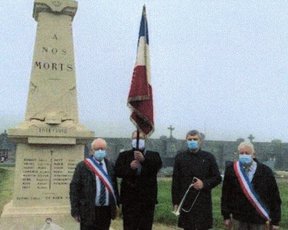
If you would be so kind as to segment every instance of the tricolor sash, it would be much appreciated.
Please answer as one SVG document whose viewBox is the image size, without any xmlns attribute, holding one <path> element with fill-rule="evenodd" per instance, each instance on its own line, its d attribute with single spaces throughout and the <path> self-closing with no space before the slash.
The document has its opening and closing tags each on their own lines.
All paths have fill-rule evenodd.
<svg viewBox="0 0 288 230">
<path fill-rule="evenodd" d="M 256 210 L 260 216 L 264 218 L 266 221 L 270 221 L 271 220 L 269 216 L 269 211 L 261 200 L 259 196 L 254 189 L 252 184 L 249 180 L 248 177 L 244 171 L 244 170 L 243 166 L 242 168 L 239 161 L 235 161 L 233 166 L 235 173 L 241 188 L 244 194 L 251 204 Z"/>
<path fill-rule="evenodd" d="M 95 160 L 93 156 L 90 157 L 85 159 L 84 162 L 89 169 L 100 179 L 108 190 L 109 191 L 109 195 L 110 197 L 112 196 L 115 203 L 116 204 L 117 204 L 117 200 L 115 195 L 112 183 L 110 176 L 105 172 L 100 164 Z"/>
</svg>

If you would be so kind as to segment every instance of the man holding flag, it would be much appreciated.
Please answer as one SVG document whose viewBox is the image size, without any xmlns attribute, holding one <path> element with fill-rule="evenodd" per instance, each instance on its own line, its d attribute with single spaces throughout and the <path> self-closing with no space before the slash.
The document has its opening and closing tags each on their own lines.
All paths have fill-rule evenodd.
<svg viewBox="0 0 288 230">
<path fill-rule="evenodd" d="M 120 203 L 122 206 L 123 220 L 124 230 L 151 230 L 152 228 L 155 205 L 157 202 L 157 174 L 162 165 L 162 162 L 158 152 L 146 150 L 145 145 L 145 135 L 142 131 L 138 135 L 138 148 L 136 147 L 137 137 L 137 131 L 133 131 L 132 135 L 131 150 L 121 152 L 118 157 L 115 164 L 115 170 L 116 176 L 122 179 L 120 193 Z"/>
<path fill-rule="evenodd" d="M 116 161 L 115 168 L 116 176 L 122 179 L 121 183 L 120 200 L 122 207 L 124 230 L 152 230 L 155 205 L 157 202 L 157 174 L 162 166 L 162 162 L 158 152 L 150 151 L 146 150 L 145 145 L 145 139 L 154 132 L 153 109 L 152 89 L 150 79 L 149 51 L 148 50 L 149 42 L 148 29 L 145 6 L 144 5 L 139 34 L 138 43 L 136 63 L 134 69 L 128 100 L 128 105 L 132 112 L 130 118 L 135 125 L 137 130 L 132 133 L 132 149 L 120 153 Z"/>
</svg>

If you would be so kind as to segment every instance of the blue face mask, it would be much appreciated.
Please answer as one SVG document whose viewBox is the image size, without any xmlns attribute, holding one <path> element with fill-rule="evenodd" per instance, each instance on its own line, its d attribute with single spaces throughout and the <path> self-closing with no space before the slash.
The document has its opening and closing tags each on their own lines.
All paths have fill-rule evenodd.
<svg viewBox="0 0 288 230">
<path fill-rule="evenodd" d="M 246 166 L 251 164 L 253 160 L 252 156 L 250 155 L 244 154 L 240 154 L 239 157 L 239 162 L 244 165 Z"/>
<path fill-rule="evenodd" d="M 104 150 L 98 149 L 100 150 L 96 150 L 94 153 L 94 157 L 97 159 L 95 160 L 102 161 L 106 156 L 106 151 Z"/>
<path fill-rule="evenodd" d="M 195 150 L 199 148 L 199 142 L 195 140 L 187 140 L 187 143 L 188 149 L 193 150 Z"/>
</svg>

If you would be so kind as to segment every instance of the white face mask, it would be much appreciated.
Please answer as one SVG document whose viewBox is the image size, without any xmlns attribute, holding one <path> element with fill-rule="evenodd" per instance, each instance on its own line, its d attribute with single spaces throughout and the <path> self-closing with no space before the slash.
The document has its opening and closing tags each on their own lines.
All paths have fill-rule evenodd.
<svg viewBox="0 0 288 230">
<path fill-rule="evenodd" d="M 144 149 L 145 147 L 145 140 L 143 139 L 139 139 L 138 148 L 139 149 Z M 137 139 L 132 139 L 132 147 L 136 149 Z"/>
</svg>

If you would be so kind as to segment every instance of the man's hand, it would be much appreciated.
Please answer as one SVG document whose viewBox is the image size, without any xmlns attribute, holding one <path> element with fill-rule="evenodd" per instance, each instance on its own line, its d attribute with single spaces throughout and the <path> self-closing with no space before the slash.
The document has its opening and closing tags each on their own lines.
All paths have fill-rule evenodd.
<svg viewBox="0 0 288 230">
<path fill-rule="evenodd" d="M 228 230 L 232 229 L 232 223 L 231 219 L 225 219 L 224 222 L 225 229 L 229 229 Z"/>
<path fill-rule="evenodd" d="M 204 186 L 203 182 L 201 182 L 203 181 L 198 178 L 195 179 L 197 180 L 193 183 L 193 187 L 197 190 L 201 190 Z"/>
<path fill-rule="evenodd" d="M 141 166 L 139 161 L 137 160 L 133 160 L 130 164 L 131 169 L 135 170 L 136 169 L 140 167 Z"/>
<path fill-rule="evenodd" d="M 145 159 L 143 154 L 141 153 L 143 152 L 138 151 L 134 151 L 134 159 L 140 162 L 143 162 Z"/>
<path fill-rule="evenodd" d="M 76 222 L 80 223 L 81 219 L 79 215 L 75 215 L 74 218 Z"/>
</svg>

